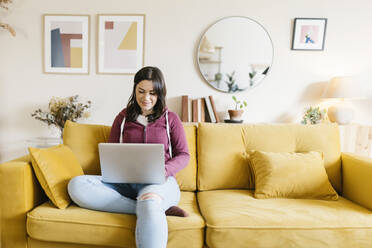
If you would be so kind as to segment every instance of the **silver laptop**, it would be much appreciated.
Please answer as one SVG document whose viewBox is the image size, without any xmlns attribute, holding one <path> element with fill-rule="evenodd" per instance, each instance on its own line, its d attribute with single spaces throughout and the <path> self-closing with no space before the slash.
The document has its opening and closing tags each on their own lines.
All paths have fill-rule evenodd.
<svg viewBox="0 0 372 248">
<path fill-rule="evenodd" d="M 133 183 L 156 184 L 161 184 L 165 182 L 165 173 L 164 150 L 163 144 L 145 144 L 137 143 L 139 144 L 127 143 L 99 143 L 98 147 L 102 177 L 102 182 L 115 183 Z"/>
</svg>

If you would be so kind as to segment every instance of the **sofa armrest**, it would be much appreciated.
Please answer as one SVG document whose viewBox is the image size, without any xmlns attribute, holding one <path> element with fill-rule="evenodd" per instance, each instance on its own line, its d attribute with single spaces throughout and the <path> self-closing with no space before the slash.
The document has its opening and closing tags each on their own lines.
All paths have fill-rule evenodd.
<svg viewBox="0 0 372 248">
<path fill-rule="evenodd" d="M 12 248 L 27 247 L 26 218 L 27 213 L 36 206 L 46 200 L 44 193 L 37 180 L 33 171 L 29 157 L 25 156 L 16 160 L 0 164 L 0 193 L 1 215 L 1 243 L 0 247 L 7 248 Z"/>
<path fill-rule="evenodd" d="M 350 153 L 341 153 L 342 164 L 343 186 L 343 196 L 348 199 L 362 206 L 372 210 L 372 158 L 367 157 L 354 154 Z"/>
</svg>

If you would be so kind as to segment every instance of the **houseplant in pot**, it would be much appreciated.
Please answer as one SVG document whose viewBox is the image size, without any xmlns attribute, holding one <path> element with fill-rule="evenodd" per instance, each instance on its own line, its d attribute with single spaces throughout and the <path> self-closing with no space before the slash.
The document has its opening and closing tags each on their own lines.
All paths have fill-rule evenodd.
<svg viewBox="0 0 372 248">
<path fill-rule="evenodd" d="M 312 125 L 321 123 L 325 123 L 329 122 L 327 115 L 327 113 L 325 109 L 320 109 L 320 107 L 310 107 L 306 109 L 305 108 L 305 112 L 303 116 L 303 121 L 302 119 L 301 123 L 306 125 L 308 124 L 312 124 Z"/>
<path fill-rule="evenodd" d="M 229 109 L 228 111 L 230 118 L 231 121 L 240 121 L 241 119 L 241 117 L 244 111 L 244 108 L 247 107 L 247 102 L 244 100 L 239 100 L 236 96 L 232 96 L 232 98 L 235 104 L 235 108 L 233 109 Z"/>
</svg>

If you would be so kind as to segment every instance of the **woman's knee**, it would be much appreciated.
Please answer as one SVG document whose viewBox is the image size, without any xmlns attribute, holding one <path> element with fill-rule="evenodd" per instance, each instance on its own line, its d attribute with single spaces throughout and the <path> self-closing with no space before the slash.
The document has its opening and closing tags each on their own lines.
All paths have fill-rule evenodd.
<svg viewBox="0 0 372 248">
<path fill-rule="evenodd" d="M 84 180 L 83 176 L 78 176 L 71 179 L 68 184 L 68 193 L 72 199 L 74 201 L 80 193 L 79 193 L 81 190 L 82 181 Z"/>
<path fill-rule="evenodd" d="M 81 188 L 82 185 L 86 184 L 87 180 L 87 176 L 85 175 L 80 175 L 82 176 L 77 176 L 71 179 L 68 184 L 68 190 L 75 191 Z"/>
<path fill-rule="evenodd" d="M 141 202 L 141 201 L 150 200 L 157 201 L 155 202 L 161 203 L 163 200 L 162 196 L 159 195 L 159 194 L 151 192 L 147 192 L 149 193 L 140 194 L 142 195 L 138 196 L 137 200 Z"/>
<path fill-rule="evenodd" d="M 76 190 L 74 189 L 78 189 L 80 184 L 81 184 L 82 178 L 84 176 L 77 176 L 71 179 L 70 180 L 68 184 L 68 190 L 69 192 L 74 191 Z"/>
<path fill-rule="evenodd" d="M 71 198 L 74 200 L 77 198 L 81 198 L 79 197 L 83 194 L 86 194 L 88 189 L 93 185 L 95 184 L 95 181 L 99 180 L 99 176 L 83 175 L 79 176 L 77 176 L 71 179 L 68 184 L 68 192 Z"/>
<path fill-rule="evenodd" d="M 162 213 L 165 211 L 162 206 L 163 205 L 163 201 L 164 199 L 160 195 L 156 193 L 149 192 L 139 195 L 137 198 L 137 214 L 142 215 L 148 216 L 149 217 L 156 213 Z"/>
</svg>

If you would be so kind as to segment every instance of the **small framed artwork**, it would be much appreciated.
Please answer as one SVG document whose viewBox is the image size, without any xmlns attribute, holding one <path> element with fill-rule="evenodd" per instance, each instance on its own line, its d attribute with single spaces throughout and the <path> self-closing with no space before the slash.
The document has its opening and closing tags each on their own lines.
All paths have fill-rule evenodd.
<svg viewBox="0 0 372 248">
<path fill-rule="evenodd" d="M 123 14 L 121 15 L 98 15 L 98 46 L 97 73 L 118 74 L 134 74 L 144 65 L 144 51 L 145 15 L 141 14 L 131 15 Z"/>
<path fill-rule="evenodd" d="M 326 32 L 327 20 L 326 18 L 295 18 L 294 21 L 293 37 L 292 42 L 292 50 L 313 50 L 320 51 L 324 50 L 325 36 Z"/>
<path fill-rule="evenodd" d="M 89 15 L 51 15 L 47 14 L 43 16 L 43 27 L 44 31 L 43 48 L 43 67 L 44 73 L 80 74 L 89 74 L 89 35 L 90 19 Z"/>
</svg>

